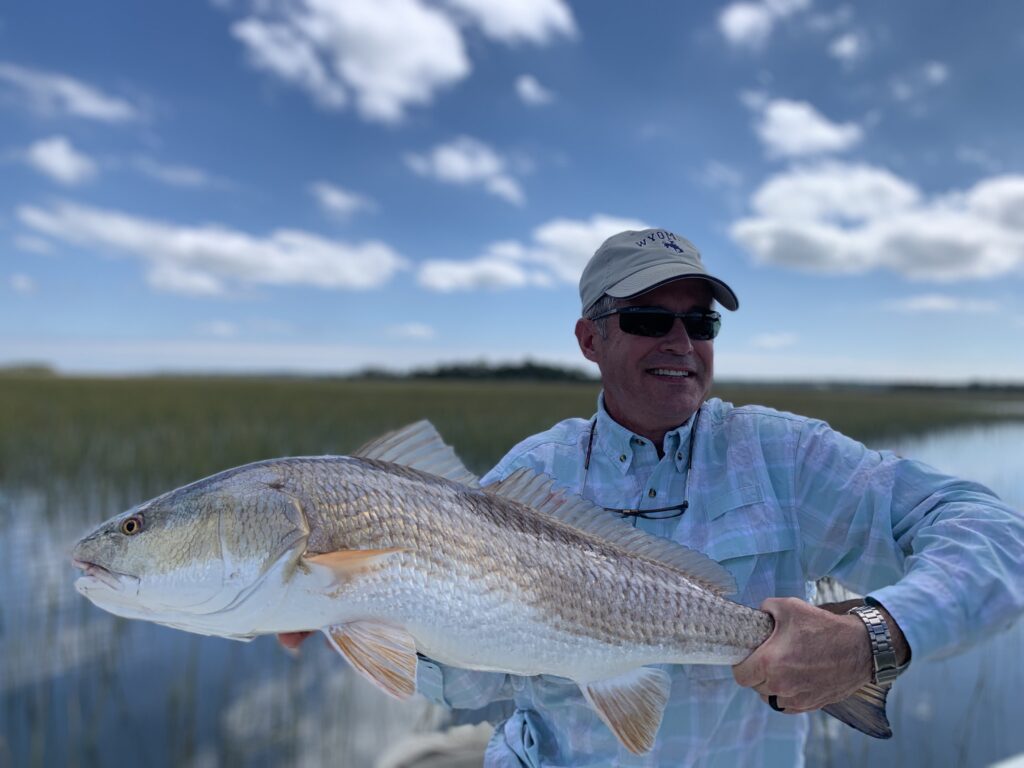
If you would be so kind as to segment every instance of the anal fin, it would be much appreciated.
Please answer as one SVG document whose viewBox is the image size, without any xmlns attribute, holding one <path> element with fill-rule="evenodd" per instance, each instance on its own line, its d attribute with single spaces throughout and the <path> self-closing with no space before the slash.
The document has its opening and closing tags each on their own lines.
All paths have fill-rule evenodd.
<svg viewBox="0 0 1024 768">
<path fill-rule="evenodd" d="M 408 699 L 415 691 L 416 666 L 417 660 L 414 638 L 404 629 L 380 622 L 365 620 L 328 627 L 323 630 L 331 645 L 361 674 L 374 684 L 395 698 Z"/>
<path fill-rule="evenodd" d="M 868 735 L 881 739 L 886 739 L 892 737 L 892 731 L 885 711 L 887 695 L 892 683 L 884 685 L 867 684 L 849 697 L 839 702 L 823 707 L 823 711 L 850 726 Z"/>
<path fill-rule="evenodd" d="M 581 690 L 586 700 L 624 746 L 636 755 L 651 751 L 669 696 L 671 682 L 668 674 L 659 669 L 642 667 L 617 677 L 581 685 Z"/>
</svg>

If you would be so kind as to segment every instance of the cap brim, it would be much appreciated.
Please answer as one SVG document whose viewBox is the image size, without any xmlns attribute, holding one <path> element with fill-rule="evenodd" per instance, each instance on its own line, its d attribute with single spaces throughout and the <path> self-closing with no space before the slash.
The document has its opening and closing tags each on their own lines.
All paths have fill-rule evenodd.
<svg viewBox="0 0 1024 768">
<path fill-rule="evenodd" d="M 681 279 L 701 279 L 710 283 L 715 300 L 723 307 L 731 311 L 738 309 L 739 301 L 734 291 L 723 281 L 707 273 L 671 264 L 660 264 L 641 270 L 615 284 L 605 291 L 608 295 L 617 298 L 633 298 L 670 282 Z"/>
</svg>

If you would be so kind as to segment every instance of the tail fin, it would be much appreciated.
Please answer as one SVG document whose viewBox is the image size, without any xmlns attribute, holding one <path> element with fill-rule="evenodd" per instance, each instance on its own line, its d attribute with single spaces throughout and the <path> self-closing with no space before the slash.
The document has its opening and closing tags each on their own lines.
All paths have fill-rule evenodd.
<svg viewBox="0 0 1024 768">
<path fill-rule="evenodd" d="M 845 700 L 824 707 L 823 711 L 856 729 L 875 738 L 886 739 L 893 735 L 885 710 L 887 695 L 891 687 L 890 683 L 885 685 L 867 684 Z"/>
</svg>

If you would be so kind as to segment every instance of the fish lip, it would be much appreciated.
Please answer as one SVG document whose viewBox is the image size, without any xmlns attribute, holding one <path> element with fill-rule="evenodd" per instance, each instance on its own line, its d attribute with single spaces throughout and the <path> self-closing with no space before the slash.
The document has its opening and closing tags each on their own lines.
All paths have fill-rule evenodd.
<svg viewBox="0 0 1024 768">
<path fill-rule="evenodd" d="M 137 580 L 130 575 L 112 571 L 95 563 L 72 558 L 72 565 L 83 571 L 83 575 L 77 580 L 76 585 L 86 585 L 100 583 L 115 590 L 122 590 L 125 581 Z"/>
</svg>

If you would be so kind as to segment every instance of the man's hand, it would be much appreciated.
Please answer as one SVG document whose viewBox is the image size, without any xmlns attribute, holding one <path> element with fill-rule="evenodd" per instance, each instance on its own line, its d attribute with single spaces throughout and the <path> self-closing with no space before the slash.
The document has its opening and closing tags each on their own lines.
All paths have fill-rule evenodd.
<svg viewBox="0 0 1024 768">
<path fill-rule="evenodd" d="M 846 698 L 871 680 L 873 667 L 870 641 L 864 623 L 855 615 L 836 614 L 795 598 L 768 598 L 760 608 L 773 616 L 776 624 L 772 635 L 746 659 L 732 669 L 738 684 L 755 689 L 766 703 L 771 695 L 777 696 L 776 704 L 790 714 L 815 710 Z"/>
</svg>

